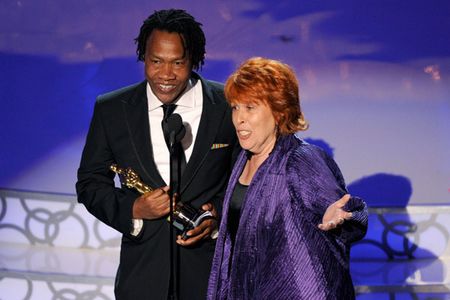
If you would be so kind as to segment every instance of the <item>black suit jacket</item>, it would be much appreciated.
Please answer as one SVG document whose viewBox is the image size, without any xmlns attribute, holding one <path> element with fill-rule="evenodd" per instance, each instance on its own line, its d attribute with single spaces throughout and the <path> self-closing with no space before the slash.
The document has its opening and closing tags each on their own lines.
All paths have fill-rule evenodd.
<svg viewBox="0 0 450 300">
<path fill-rule="evenodd" d="M 136 171 L 144 182 L 154 188 L 166 185 L 157 170 L 153 157 L 146 92 L 146 81 L 98 97 L 78 172 L 78 181 L 76 185 L 78 201 L 84 204 L 89 212 L 106 224 L 123 233 L 119 268 L 117 273 L 115 291 L 117 299 L 167 299 L 169 280 L 169 225 L 166 219 L 145 220 L 143 229 L 137 238 L 131 235 L 132 206 L 139 193 L 126 187 L 118 188 L 114 187 L 114 173 L 109 170 L 110 164 L 115 163 L 122 167 L 130 167 Z M 220 212 L 222 200 L 238 145 L 231 119 L 231 111 L 224 98 L 222 84 L 205 80 L 198 75 L 192 74 L 201 81 L 203 90 L 203 109 L 200 123 L 192 154 L 181 179 L 181 200 L 198 207 L 207 202 L 213 202 Z M 179 299 L 204 299 L 215 245 L 215 241 L 209 239 L 191 248 L 176 246 L 177 264 L 179 271 Z M 226 144 L 230 146 L 216 149 L 210 149 L 215 143 Z"/>
</svg>

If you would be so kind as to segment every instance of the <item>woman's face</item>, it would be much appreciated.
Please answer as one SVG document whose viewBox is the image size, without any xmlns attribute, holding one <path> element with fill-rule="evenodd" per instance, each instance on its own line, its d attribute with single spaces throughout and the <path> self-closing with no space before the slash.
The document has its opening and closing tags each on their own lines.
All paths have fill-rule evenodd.
<svg viewBox="0 0 450 300">
<path fill-rule="evenodd" d="M 232 120 L 238 136 L 239 142 L 242 148 L 256 154 L 269 154 L 272 150 L 275 144 L 276 138 L 276 123 L 271 110 L 263 101 L 254 101 L 247 103 L 236 101 L 231 104 L 232 110 Z"/>
</svg>

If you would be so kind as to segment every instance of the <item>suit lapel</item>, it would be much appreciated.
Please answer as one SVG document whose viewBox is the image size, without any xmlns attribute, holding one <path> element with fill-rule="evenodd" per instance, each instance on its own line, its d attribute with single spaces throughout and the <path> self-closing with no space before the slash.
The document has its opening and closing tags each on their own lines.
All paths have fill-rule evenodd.
<svg viewBox="0 0 450 300">
<path fill-rule="evenodd" d="M 205 80 L 198 75 L 194 73 L 194 76 L 197 76 L 201 80 L 203 92 L 203 108 L 200 122 L 192 154 L 187 164 L 181 180 L 181 187 L 180 192 L 182 194 L 192 181 L 194 179 L 195 175 L 200 168 L 212 146 L 221 124 L 222 124 L 223 118 L 227 108 L 227 103 L 223 102 L 215 102 L 212 91 Z"/>
<path fill-rule="evenodd" d="M 131 142 L 132 148 L 130 151 L 134 151 L 141 169 L 143 170 L 143 174 L 139 174 L 151 187 L 156 188 L 165 185 L 163 180 L 157 169 L 156 165 L 153 158 L 153 153 L 152 149 L 149 124 L 148 105 L 146 94 L 146 81 L 142 81 L 136 88 L 135 92 L 132 97 L 123 101 L 123 107 L 128 131 Z"/>
</svg>

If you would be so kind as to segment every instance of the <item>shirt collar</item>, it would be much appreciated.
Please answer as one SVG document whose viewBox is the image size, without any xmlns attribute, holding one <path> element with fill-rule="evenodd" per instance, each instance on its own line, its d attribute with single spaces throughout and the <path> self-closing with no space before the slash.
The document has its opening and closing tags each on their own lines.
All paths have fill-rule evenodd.
<svg viewBox="0 0 450 300">
<path fill-rule="evenodd" d="M 193 108 L 199 105 L 202 105 L 202 103 L 197 103 L 196 99 L 202 99 L 196 96 L 199 90 L 201 94 L 201 81 L 194 78 L 190 78 L 187 85 L 185 91 L 173 102 L 179 106 Z M 155 95 L 152 90 L 148 82 L 147 81 L 146 87 L 146 91 L 148 102 L 148 108 L 150 112 L 162 106 L 163 104 Z"/>
</svg>

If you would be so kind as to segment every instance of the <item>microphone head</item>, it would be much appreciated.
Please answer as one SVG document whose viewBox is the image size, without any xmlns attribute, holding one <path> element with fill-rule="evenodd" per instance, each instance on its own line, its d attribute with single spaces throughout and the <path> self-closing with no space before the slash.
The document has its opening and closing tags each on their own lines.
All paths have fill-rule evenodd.
<svg viewBox="0 0 450 300">
<path fill-rule="evenodd" d="M 173 132 L 175 135 L 175 141 L 173 142 L 180 142 L 181 140 L 184 136 L 186 132 L 186 130 L 183 124 L 181 116 L 178 114 L 174 113 L 169 116 L 164 122 L 163 120 L 163 128 L 164 134 L 170 135 Z"/>
</svg>

